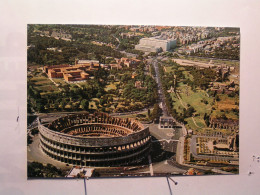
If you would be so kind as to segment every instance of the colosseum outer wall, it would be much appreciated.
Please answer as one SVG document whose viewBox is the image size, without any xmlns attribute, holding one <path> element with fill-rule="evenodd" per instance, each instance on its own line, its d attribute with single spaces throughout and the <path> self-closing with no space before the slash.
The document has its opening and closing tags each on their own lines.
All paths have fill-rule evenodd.
<svg viewBox="0 0 260 195">
<path fill-rule="evenodd" d="M 56 120 L 51 125 L 47 126 L 54 129 L 47 128 L 38 121 L 40 134 L 41 146 L 44 153 L 57 160 L 62 162 L 75 165 L 90 166 L 118 166 L 127 165 L 140 162 L 146 158 L 150 151 L 151 139 L 149 132 L 149 128 L 143 128 L 142 124 L 136 121 L 123 120 L 115 118 L 112 119 L 107 115 L 102 116 L 109 119 L 110 120 L 103 120 L 103 124 L 99 121 L 101 116 L 85 115 L 79 115 L 75 116 L 70 116 Z M 127 135 L 119 136 L 103 136 L 99 137 L 95 136 L 92 137 L 86 136 L 71 135 L 64 133 L 59 132 L 69 127 L 69 131 L 74 130 L 74 129 L 70 127 L 75 127 L 75 132 L 85 133 L 90 130 L 83 126 L 85 125 L 93 125 L 92 131 L 96 132 L 98 130 L 97 126 L 104 124 L 104 128 L 102 132 L 107 129 L 107 131 L 112 129 L 114 131 L 121 132 L 124 130 L 128 132 Z M 59 129 L 62 126 L 61 121 L 71 125 L 63 125 L 63 128 Z M 78 119 L 75 122 L 75 117 Z M 113 128 L 106 128 L 110 126 Z M 91 120 L 86 120 L 87 118 Z"/>
</svg>

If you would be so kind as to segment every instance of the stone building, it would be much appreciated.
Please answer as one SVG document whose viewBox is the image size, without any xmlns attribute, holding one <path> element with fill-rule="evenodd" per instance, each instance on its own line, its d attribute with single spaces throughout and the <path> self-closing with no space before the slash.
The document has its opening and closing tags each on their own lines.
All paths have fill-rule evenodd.
<svg viewBox="0 0 260 195">
<path fill-rule="evenodd" d="M 231 119 L 215 118 L 211 118 L 210 120 L 210 124 L 209 127 L 214 128 L 227 129 L 234 130 L 238 130 L 239 126 L 239 122 L 240 121 Z"/>
<path fill-rule="evenodd" d="M 76 60 L 75 63 L 75 65 L 62 65 L 48 66 L 44 66 L 44 70 L 50 78 L 64 78 L 66 82 L 71 82 L 87 80 L 88 79 L 90 74 L 91 74 L 100 67 L 100 65 L 98 61 L 88 60 Z"/>
<path fill-rule="evenodd" d="M 173 118 L 174 117 L 166 117 L 162 116 L 161 118 L 160 116 L 159 123 L 159 128 L 173 128 L 176 123 Z"/>
<path fill-rule="evenodd" d="M 138 121 L 126 118 L 127 119 L 112 117 L 104 113 L 97 113 L 93 114 L 86 113 L 82 114 L 77 114 L 64 117 L 55 120 L 47 126 L 42 125 L 40 119 L 38 121 L 38 125 L 40 133 L 40 147 L 45 154 L 58 161 L 74 165 L 98 167 L 109 166 L 119 166 L 135 164 L 140 162 L 147 158 L 150 151 L 151 139 L 148 127 L 144 128 L 144 126 Z"/>
<path fill-rule="evenodd" d="M 177 44 L 175 39 L 163 39 L 162 37 L 158 36 L 157 37 L 145 38 L 140 39 L 140 40 L 139 44 L 135 46 L 135 49 L 147 52 L 153 52 L 168 51 L 172 48 L 176 47 L 176 43 Z"/>
</svg>

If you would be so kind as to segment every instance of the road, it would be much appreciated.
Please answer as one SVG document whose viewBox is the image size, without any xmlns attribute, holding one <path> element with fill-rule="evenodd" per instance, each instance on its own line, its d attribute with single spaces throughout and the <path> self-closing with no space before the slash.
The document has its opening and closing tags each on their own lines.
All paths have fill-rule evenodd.
<svg viewBox="0 0 260 195">
<path fill-rule="evenodd" d="M 28 125 L 27 130 L 27 134 L 31 136 L 32 136 L 31 133 L 32 130 L 38 127 L 38 122 L 37 117 L 32 123 Z"/>
<path fill-rule="evenodd" d="M 177 125 L 181 128 L 175 129 L 175 133 L 178 132 L 180 132 L 178 134 L 174 136 L 174 140 L 172 139 L 173 137 L 170 138 L 171 143 L 175 142 L 175 144 L 169 144 L 170 148 L 166 148 L 168 149 L 170 149 L 175 152 L 176 152 L 175 161 L 174 159 L 167 161 L 168 166 L 176 167 L 177 166 L 183 170 L 188 168 L 180 164 L 184 163 L 183 162 L 184 141 L 184 136 L 188 135 L 187 134 L 187 131 L 184 125 L 184 124 L 179 123 L 175 120 L 176 121 L 176 125 Z M 165 96 L 162 89 L 162 85 L 159 73 L 159 70 L 157 58 L 153 58 L 151 62 L 151 65 L 154 67 L 155 71 L 155 75 L 154 79 L 155 79 L 158 86 L 159 104 L 161 106 L 163 114 L 163 116 L 167 117 L 171 116 L 166 105 Z M 152 133 L 157 135 L 163 133 L 161 132 L 157 130 L 158 131 L 153 131 Z M 168 139 L 164 136 L 160 136 L 161 139 L 164 138 Z M 164 143 L 162 141 L 162 147 Z"/>
<path fill-rule="evenodd" d="M 163 93 L 161 81 L 159 73 L 159 69 L 157 60 L 155 57 L 152 61 L 152 64 L 155 70 L 155 79 L 158 86 L 159 103 L 160 106 L 161 104 L 162 113 L 163 111 L 163 116 L 170 116 L 170 115 L 167 108 L 164 94 Z"/>
<path fill-rule="evenodd" d="M 172 116 L 169 113 L 168 109 L 165 102 L 165 97 L 163 93 L 161 80 L 160 78 L 159 71 L 158 62 L 156 57 L 155 56 L 152 60 L 151 64 L 152 64 L 155 70 L 155 79 L 157 83 L 158 87 L 159 102 L 159 106 L 160 104 L 162 109 L 163 115 L 164 116 Z M 181 127 L 181 132 L 178 138 L 177 139 L 183 138 L 183 137 L 187 135 L 187 131 L 184 125 L 176 121 L 176 124 Z M 180 151 L 183 150 L 184 145 L 182 144 L 178 144 L 177 152 L 179 149 Z M 183 158 L 178 156 L 180 155 L 184 155 L 180 152 L 178 152 L 178 154 L 177 158 Z"/>
<path fill-rule="evenodd" d="M 183 155 L 184 157 L 184 143 L 185 139 L 184 137 L 180 137 L 177 147 L 176 156 L 176 160 L 179 164 L 183 164 L 184 160 Z"/>
<path fill-rule="evenodd" d="M 116 49 L 117 51 L 120 44 L 120 40 L 116 37 L 113 35 L 112 35 L 118 42 L 118 46 L 117 44 Z"/>
<path fill-rule="evenodd" d="M 57 167 L 64 169 L 69 169 L 73 166 L 72 165 L 68 165 L 67 167 L 66 163 L 63 163 L 53 159 L 45 154 L 41 149 L 40 146 L 40 140 L 39 135 L 35 135 L 33 138 L 33 143 L 28 146 L 27 147 L 27 160 L 28 162 L 32 162 L 36 161 L 44 164 L 48 164 L 49 163 Z"/>
</svg>

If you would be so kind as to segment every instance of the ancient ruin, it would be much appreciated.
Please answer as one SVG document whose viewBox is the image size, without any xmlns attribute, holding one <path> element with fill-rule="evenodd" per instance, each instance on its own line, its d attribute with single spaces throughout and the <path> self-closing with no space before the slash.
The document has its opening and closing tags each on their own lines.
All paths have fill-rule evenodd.
<svg viewBox="0 0 260 195">
<path fill-rule="evenodd" d="M 86 113 L 82 114 L 69 115 L 55 120 L 47 126 L 42 125 L 40 119 L 38 121 L 41 142 L 40 143 L 41 148 L 45 154 L 59 161 L 73 165 L 90 166 L 100 167 L 107 166 L 118 166 L 134 164 L 143 161 L 148 155 L 150 150 L 151 138 L 148 127 L 144 128 L 144 126 L 138 121 L 126 118 L 127 119 L 112 117 L 104 113 L 97 113 L 93 114 Z"/>
</svg>

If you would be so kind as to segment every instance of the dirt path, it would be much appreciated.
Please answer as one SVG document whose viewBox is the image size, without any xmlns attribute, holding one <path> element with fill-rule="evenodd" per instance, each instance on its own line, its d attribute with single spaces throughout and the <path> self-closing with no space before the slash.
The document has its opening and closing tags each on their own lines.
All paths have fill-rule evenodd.
<svg viewBox="0 0 260 195">
<path fill-rule="evenodd" d="M 58 91 L 62 91 L 62 90 L 59 86 L 52 78 L 48 77 L 50 81 L 54 83 L 54 85 L 60 90 Z"/>
<path fill-rule="evenodd" d="M 177 97 L 180 101 L 181 105 L 186 109 L 187 109 L 187 106 L 184 105 L 180 96 L 178 93 L 175 93 Z"/>
<path fill-rule="evenodd" d="M 193 123 L 194 123 L 196 127 L 200 128 L 204 128 L 199 126 L 198 126 L 194 118 L 195 117 L 192 117 Z"/>
</svg>

